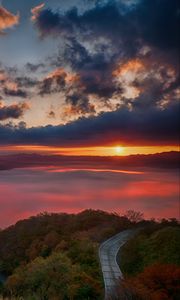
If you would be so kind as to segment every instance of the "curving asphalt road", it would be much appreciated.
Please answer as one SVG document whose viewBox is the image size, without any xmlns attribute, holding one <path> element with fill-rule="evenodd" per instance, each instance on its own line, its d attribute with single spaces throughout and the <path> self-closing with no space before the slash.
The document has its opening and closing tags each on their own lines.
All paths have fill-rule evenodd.
<svg viewBox="0 0 180 300">
<path fill-rule="evenodd" d="M 99 256 L 102 270 L 105 288 L 105 300 L 108 299 L 113 299 L 113 295 L 115 298 L 115 290 L 117 286 L 117 282 L 119 282 L 119 279 L 123 279 L 123 275 L 117 263 L 117 255 L 121 247 L 135 234 L 136 230 L 126 230 L 117 234 L 104 242 L 100 245 L 99 252 Z"/>
</svg>

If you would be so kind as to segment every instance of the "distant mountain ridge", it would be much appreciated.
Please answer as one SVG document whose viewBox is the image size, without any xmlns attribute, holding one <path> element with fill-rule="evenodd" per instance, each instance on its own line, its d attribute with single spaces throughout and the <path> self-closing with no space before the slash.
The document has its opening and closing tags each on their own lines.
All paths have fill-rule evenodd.
<svg viewBox="0 0 180 300">
<path fill-rule="evenodd" d="M 145 155 L 139 154 L 137 155 L 105 157 L 99 156 L 74 156 L 52 155 L 43 155 L 34 153 L 30 154 L 23 154 L 4 155 L 0 156 L 0 170 L 8 170 L 16 168 L 39 167 L 45 166 L 71 167 L 79 169 L 86 168 L 97 168 L 100 166 L 101 169 L 106 168 L 116 169 L 138 167 L 145 167 L 168 168 L 179 168 L 179 159 L 180 157 L 179 152 L 171 151 L 173 152 L 167 152 L 152 154 Z"/>
</svg>

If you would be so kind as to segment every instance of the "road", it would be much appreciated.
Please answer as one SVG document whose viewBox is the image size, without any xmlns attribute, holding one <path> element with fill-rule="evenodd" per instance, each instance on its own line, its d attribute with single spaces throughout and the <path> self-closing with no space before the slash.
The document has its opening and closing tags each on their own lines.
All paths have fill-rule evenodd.
<svg viewBox="0 0 180 300">
<path fill-rule="evenodd" d="M 119 279 L 123 279 L 123 275 L 117 263 L 117 255 L 121 247 L 135 234 L 136 230 L 126 230 L 117 234 L 104 242 L 100 245 L 99 252 L 99 256 L 102 270 L 105 288 L 105 300 L 108 299 L 113 299 L 113 296 L 115 296 L 115 290 L 117 286 L 117 280 L 119 283 Z"/>
</svg>

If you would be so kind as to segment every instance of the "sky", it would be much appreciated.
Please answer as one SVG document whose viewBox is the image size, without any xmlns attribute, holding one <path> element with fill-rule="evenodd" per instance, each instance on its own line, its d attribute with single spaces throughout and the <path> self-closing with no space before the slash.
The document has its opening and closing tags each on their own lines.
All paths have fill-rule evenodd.
<svg viewBox="0 0 180 300">
<path fill-rule="evenodd" d="M 20 219 L 45 210 L 56 211 L 76 212 L 86 208 L 102 209 L 110 211 L 124 211 L 128 208 L 143 211 L 146 217 L 178 217 L 178 206 L 179 194 L 177 166 L 177 153 L 179 149 L 179 101 L 180 97 L 179 72 L 179 29 L 180 9 L 178 0 L 31 0 L 26 1 L 12 0 L 0 0 L 0 221 L 0 227 L 7 226 Z M 163 156 L 155 155 L 160 152 Z"/>
<path fill-rule="evenodd" d="M 161 0 L 90 0 L 45 1 L 33 0 L 24 1 L 12 0 L 1 0 L 0 15 L 0 143 L 2 147 L 9 147 L 9 152 L 17 146 L 25 146 L 24 151 L 31 146 L 68 148 L 87 148 L 92 149 L 91 153 L 103 155 L 102 148 L 95 152 L 95 147 L 129 147 L 133 150 L 123 153 L 147 153 L 144 147 L 152 147 L 150 153 L 162 152 L 166 149 L 177 150 L 179 142 L 178 123 L 180 89 L 179 85 L 178 54 L 178 24 L 180 15 L 177 1 Z M 111 155 L 116 154 L 116 148 L 103 152 Z"/>
</svg>

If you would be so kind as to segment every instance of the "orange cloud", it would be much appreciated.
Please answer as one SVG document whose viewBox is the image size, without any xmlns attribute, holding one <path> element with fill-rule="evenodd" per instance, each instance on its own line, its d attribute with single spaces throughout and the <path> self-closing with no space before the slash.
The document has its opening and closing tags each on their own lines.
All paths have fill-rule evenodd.
<svg viewBox="0 0 180 300">
<path fill-rule="evenodd" d="M 46 3 L 43 3 L 31 9 L 31 11 L 32 15 L 31 20 L 34 21 L 36 20 L 41 10 L 44 8 L 45 4 Z"/>
<path fill-rule="evenodd" d="M 136 72 L 144 71 L 144 64 L 138 59 L 134 59 L 130 60 L 124 64 L 122 64 L 115 69 L 113 73 L 114 76 L 123 76 L 127 74 L 132 72 L 133 73 L 138 73 Z"/>
<path fill-rule="evenodd" d="M 49 73 L 45 78 L 46 79 L 52 79 L 57 78 L 63 76 L 61 77 L 66 77 L 67 75 L 66 76 L 66 72 L 63 68 L 60 68 L 56 69 Z"/>
<path fill-rule="evenodd" d="M 48 74 L 45 79 L 54 79 L 59 77 L 63 77 L 64 78 L 66 83 L 69 84 L 76 82 L 80 79 L 79 78 L 78 74 L 76 74 L 68 72 L 62 68 L 57 68 L 59 69 L 56 69 Z"/>
<path fill-rule="evenodd" d="M 128 99 L 134 99 L 138 97 L 142 91 L 142 88 L 138 87 L 135 87 L 133 83 L 135 79 L 139 78 L 143 79 L 146 74 L 146 68 L 145 64 L 142 60 L 138 59 L 132 59 L 130 60 L 117 66 L 113 72 L 112 74 L 115 78 L 116 81 L 124 85 L 124 91 L 123 96 L 127 98 Z"/>
<path fill-rule="evenodd" d="M 19 14 L 15 15 L 10 12 L 4 8 L 5 7 L 0 6 L 0 34 L 2 34 L 5 29 L 10 28 L 18 24 L 19 22 L 20 17 Z"/>
</svg>

